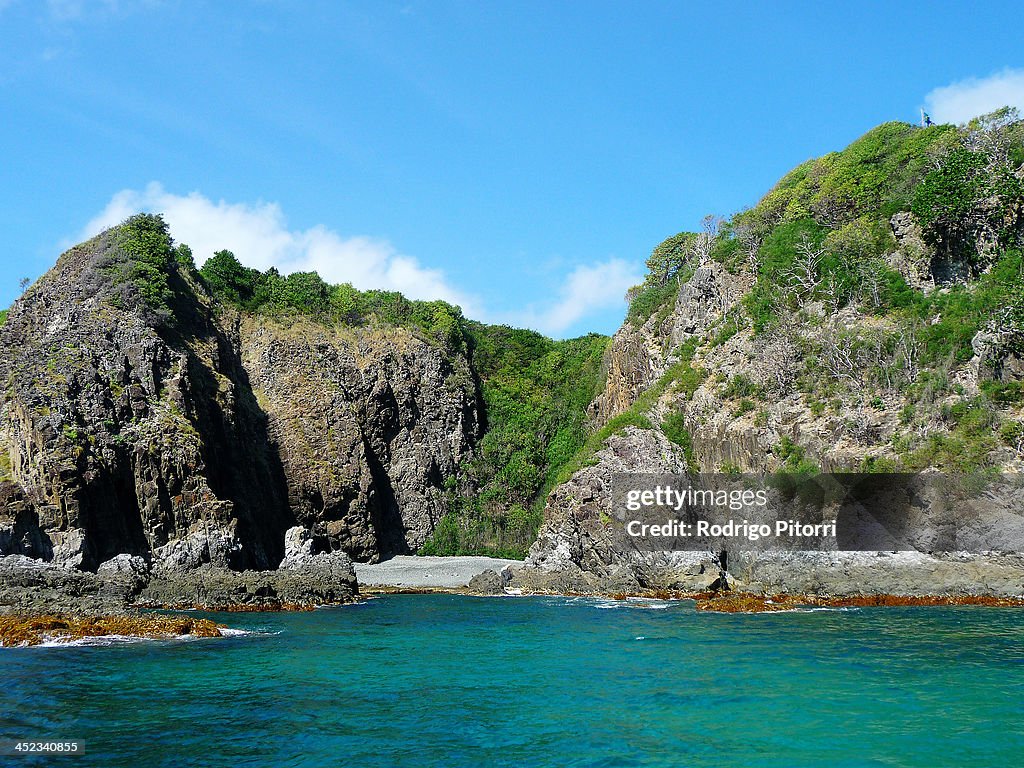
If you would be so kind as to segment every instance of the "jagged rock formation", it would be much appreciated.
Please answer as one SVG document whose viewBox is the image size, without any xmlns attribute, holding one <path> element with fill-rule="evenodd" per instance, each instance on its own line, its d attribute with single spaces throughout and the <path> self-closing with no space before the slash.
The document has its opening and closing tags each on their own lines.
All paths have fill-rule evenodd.
<svg viewBox="0 0 1024 768">
<path fill-rule="evenodd" d="M 615 472 L 684 474 L 688 468 L 682 449 L 668 441 L 659 429 L 628 428 L 609 437 L 592 464 L 550 493 L 545 511 L 545 522 L 523 570 L 516 572 L 514 587 L 581 592 L 625 592 L 668 588 L 699 591 L 715 584 L 753 592 L 854 593 L 1024 595 L 1024 560 L 1018 555 L 970 555 L 962 553 L 760 552 L 729 550 L 728 573 L 720 572 L 719 552 L 638 553 L 624 539 L 619 522 L 610 519 L 610 477 Z M 688 395 L 667 386 L 645 413 L 656 423 L 673 411 L 681 413 L 690 436 L 693 462 L 704 473 L 728 469 L 757 473 L 776 470 L 784 463 L 777 447 L 785 437 L 826 471 L 856 470 L 868 456 L 877 455 L 900 426 L 893 407 L 832 414 L 814 413 L 803 392 L 787 390 L 798 362 L 794 344 L 779 333 L 757 336 L 749 330 L 741 330 L 720 344 L 700 347 L 690 364 L 703 370 L 700 384 Z M 598 424 L 630 409 L 679 359 L 674 350 L 688 338 L 709 339 L 735 304 L 742 277 L 716 281 L 717 267 L 700 267 L 681 289 L 672 311 L 636 327 L 628 323 L 616 334 L 608 353 L 608 386 L 590 410 Z M 1020 381 L 1019 360 L 998 334 L 979 333 L 973 344 L 975 357 L 953 374 L 976 392 L 980 380 Z M 723 383 L 743 376 L 769 394 L 757 412 L 736 413 L 736 397 L 724 391 Z M 815 338 L 834 332 L 835 328 L 855 328 L 865 321 L 849 308 L 816 327 L 794 331 Z M 1003 450 L 1004 470 L 1013 471 L 1022 466 L 1020 454 Z"/>
<path fill-rule="evenodd" d="M 137 312 L 118 311 L 111 303 L 111 281 L 105 272 L 107 260 L 118 250 L 115 230 L 64 254 L 54 269 L 14 306 L 1 333 L 4 349 L 0 370 L 8 384 L 3 403 L 0 430 L 14 477 L 26 490 L 39 516 L 39 528 L 52 543 L 54 559 L 89 569 L 118 554 L 152 554 L 169 544 L 214 528 L 232 543 L 213 555 L 236 566 L 267 566 L 281 557 L 277 531 L 288 523 L 277 465 L 265 438 L 265 422 L 254 402 L 236 351 L 183 277 L 175 274 L 173 301 L 177 320 L 172 328 L 158 331 Z"/>
<path fill-rule="evenodd" d="M 610 436 L 595 457 L 596 463 L 575 473 L 570 480 L 554 489 L 547 500 L 544 523 L 523 569 L 514 571 L 512 585 L 520 589 L 568 592 L 635 592 L 646 587 L 702 591 L 720 582 L 723 577 L 717 557 L 711 552 L 650 553 L 637 551 L 628 544 L 622 528 L 609 519 L 612 502 L 612 483 L 614 473 L 680 474 L 686 472 L 686 460 L 681 449 L 657 431 L 627 427 L 623 432 Z"/>
<path fill-rule="evenodd" d="M 681 285 L 669 314 L 657 313 L 638 326 L 628 321 L 614 335 L 607 357 L 607 377 L 604 389 L 587 410 L 599 427 L 615 416 L 628 410 L 640 395 L 652 387 L 674 361 L 673 352 L 688 339 L 701 333 L 716 324 L 730 311 L 749 289 L 752 282 L 749 275 L 733 275 L 717 262 L 710 262 L 697 268 L 691 278 Z"/>
<path fill-rule="evenodd" d="M 19 554 L 89 571 L 120 555 L 139 556 L 166 570 L 190 570 L 205 564 L 234 570 L 275 568 L 285 555 L 285 532 L 298 524 L 310 530 L 320 551 L 340 550 L 367 561 L 418 547 L 444 512 L 443 482 L 472 451 L 480 429 L 476 384 L 465 356 L 432 346 L 404 328 L 370 327 L 344 333 L 304 321 L 257 319 L 218 309 L 190 270 L 169 260 L 160 266 L 167 283 L 159 313 L 146 304 L 145 263 L 126 252 L 124 227 L 110 230 L 64 254 L 53 269 L 12 307 L 0 332 L 0 377 L 6 383 L 0 407 L 0 502 L 0 555 Z"/>
<path fill-rule="evenodd" d="M 627 322 L 614 335 L 606 359 L 607 374 L 604 389 L 588 407 L 588 412 L 595 425 L 603 425 L 611 418 L 629 409 L 633 402 L 659 378 L 665 369 L 665 353 L 662 340 L 658 336 L 660 325 L 658 317 L 653 317 L 638 328 Z"/>
</svg>

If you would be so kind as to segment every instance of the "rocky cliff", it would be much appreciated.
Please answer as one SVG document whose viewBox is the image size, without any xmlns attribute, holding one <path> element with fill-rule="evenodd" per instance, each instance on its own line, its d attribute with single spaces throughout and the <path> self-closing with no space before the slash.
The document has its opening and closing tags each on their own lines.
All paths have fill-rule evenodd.
<svg viewBox="0 0 1024 768">
<path fill-rule="evenodd" d="M 0 333 L 0 377 L 5 385 L 0 410 L 0 495 L 0 554 L 19 554 L 89 571 L 120 555 L 141 557 L 154 568 L 186 570 L 205 564 L 234 570 L 275 568 L 285 555 L 285 532 L 297 525 L 309 532 L 314 551 L 341 551 L 366 561 L 416 549 L 444 513 L 444 482 L 472 452 L 481 428 L 476 382 L 465 355 L 432 344 L 407 329 L 386 326 L 340 329 L 300 319 L 250 317 L 216 305 L 183 251 L 174 249 L 161 220 L 143 215 L 68 251 L 10 310 Z"/>
<path fill-rule="evenodd" d="M 929 472 L 1024 472 L 1024 288 L 1020 244 L 1024 144 L 1019 120 L 930 132 L 898 124 L 883 125 L 843 151 L 800 166 L 758 204 L 726 221 L 706 220 L 704 233 L 676 235 L 654 250 L 646 283 L 632 290 L 630 315 L 608 348 L 606 387 L 588 408 L 593 425 L 606 439 L 575 474 L 548 497 L 543 528 L 520 579 L 523 584 L 563 583 L 579 590 L 622 591 L 625 585 L 664 588 L 711 583 L 707 573 L 739 588 L 782 591 L 1024 594 L 1021 557 L 956 553 L 762 553 L 728 552 L 728 574 L 722 552 L 639 555 L 621 540 L 621 524 L 610 518 L 612 472 L 700 473 Z M 975 152 L 976 184 L 988 191 L 963 201 L 963 188 L 949 182 L 958 152 Z M 1018 148 L 995 157 L 969 147 L 999 144 Z M 951 197 L 964 206 L 955 222 L 947 212 Z M 992 179 L 1017 179 L 1000 186 Z"/>
<path fill-rule="evenodd" d="M 250 374 L 255 397 L 266 413 L 268 436 L 280 459 L 288 495 L 288 507 L 298 523 L 318 533 L 330 549 L 343 549 L 359 561 L 370 561 L 396 554 L 407 554 L 420 547 L 447 510 L 444 484 L 472 455 L 482 428 L 472 370 L 465 356 L 452 355 L 405 330 L 393 327 L 363 328 L 330 327 L 300 319 L 286 326 L 279 321 L 249 317 L 238 320 L 237 330 L 243 365 Z"/>
</svg>

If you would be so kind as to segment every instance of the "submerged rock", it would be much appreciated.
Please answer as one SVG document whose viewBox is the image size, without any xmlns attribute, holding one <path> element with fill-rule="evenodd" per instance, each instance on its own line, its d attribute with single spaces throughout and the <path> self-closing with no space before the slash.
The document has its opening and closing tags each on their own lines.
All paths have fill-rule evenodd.
<svg viewBox="0 0 1024 768">
<path fill-rule="evenodd" d="M 166 638 L 187 636 L 198 637 L 222 637 L 221 626 L 208 619 L 198 619 L 194 617 L 126 614 L 100 615 L 48 614 L 30 614 L 14 613 L 0 615 L 0 646 L 8 647 L 37 645 L 44 642 L 68 642 L 86 639 L 112 636 L 146 638 Z"/>
</svg>

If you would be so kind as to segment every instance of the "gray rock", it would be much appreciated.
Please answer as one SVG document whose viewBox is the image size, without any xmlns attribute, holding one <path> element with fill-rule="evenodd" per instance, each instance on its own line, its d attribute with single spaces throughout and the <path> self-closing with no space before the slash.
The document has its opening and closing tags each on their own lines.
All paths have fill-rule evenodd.
<svg viewBox="0 0 1024 768">
<path fill-rule="evenodd" d="M 141 557 L 122 554 L 100 564 L 97 570 L 97 574 L 101 576 L 125 575 L 138 576 L 143 577 L 148 575 L 150 570 L 148 563 Z"/>
<path fill-rule="evenodd" d="M 453 476 L 472 454 L 481 426 L 473 375 L 467 359 L 397 328 L 329 328 L 306 319 L 284 323 L 258 318 L 243 318 L 239 324 L 242 359 L 267 415 L 270 438 L 281 450 L 291 509 L 299 525 L 315 532 L 329 550 L 342 549 L 358 560 L 371 562 L 416 551 L 448 509 L 442 479 Z"/>
<path fill-rule="evenodd" d="M 312 533 L 309 529 L 296 525 L 285 532 L 285 554 L 279 568 L 292 568 L 300 566 L 314 556 L 314 538 Z"/>
<path fill-rule="evenodd" d="M 142 557 L 123 554 L 102 563 L 97 570 L 97 577 L 101 582 L 101 594 L 109 597 L 113 602 L 129 605 L 144 587 L 148 584 L 150 577 L 150 566 Z"/>
<path fill-rule="evenodd" d="M 183 538 L 174 540 L 154 551 L 154 569 L 160 572 L 192 570 L 207 564 L 222 568 L 228 568 L 240 562 L 243 545 L 231 531 L 213 529 L 194 531 Z"/>
<path fill-rule="evenodd" d="M 545 520 L 525 563 L 526 569 L 513 570 L 512 587 L 526 590 L 591 592 L 634 592 L 649 588 L 681 588 L 685 584 L 702 585 L 719 576 L 717 561 L 711 552 L 639 552 L 627 544 L 621 523 L 610 518 L 613 475 L 620 472 L 631 473 L 681 474 L 686 472 L 686 460 L 682 450 L 657 431 L 627 427 L 623 432 L 610 436 L 595 456 L 596 464 L 580 470 L 566 483 L 552 490 L 545 508 Z"/>
<path fill-rule="evenodd" d="M 1024 554 L 988 554 L 948 553 L 933 555 L 915 552 L 776 552 L 772 553 L 736 553 L 730 556 L 730 571 L 735 578 L 736 590 L 771 594 L 780 592 L 842 596 L 863 594 L 926 595 L 992 595 L 1006 597 L 1024 597 Z"/>
<path fill-rule="evenodd" d="M 64 531 L 53 531 L 49 532 L 49 538 L 52 543 L 52 561 L 65 569 L 80 569 L 88 562 L 90 551 L 85 531 L 79 527 Z"/>
<path fill-rule="evenodd" d="M 743 275 L 733 275 L 720 263 L 712 261 L 699 267 L 688 281 L 681 286 L 670 321 L 669 341 L 672 348 L 679 345 L 695 334 L 704 333 L 723 317 L 742 297 L 752 281 Z"/>
<path fill-rule="evenodd" d="M 1011 343 L 1015 336 L 1008 332 L 988 330 L 978 332 L 973 338 L 971 344 L 974 355 L 968 364 L 976 382 L 993 380 L 1007 382 L 1024 380 L 1024 357 L 1019 351 L 1019 347 Z"/>
<path fill-rule="evenodd" d="M 890 218 L 891 229 L 899 245 L 898 250 L 888 255 L 886 259 L 888 265 L 897 270 L 905 280 L 909 286 L 927 292 L 935 287 L 935 280 L 932 274 L 932 262 L 935 257 L 935 251 L 925 242 L 923 232 L 914 215 L 909 212 L 898 212 Z"/>
<path fill-rule="evenodd" d="M 345 553 L 335 552 L 313 556 L 296 567 L 271 571 L 232 571 L 207 565 L 194 570 L 166 572 L 151 580 L 138 596 L 139 604 L 176 608 L 203 607 L 209 609 L 304 607 L 352 602 L 359 594 L 352 562 Z"/>
<path fill-rule="evenodd" d="M 294 604 L 332 604 L 350 602 L 359 592 L 352 560 L 343 552 L 320 553 L 306 560 L 296 568 L 275 571 L 273 581 L 277 594 L 283 602 Z"/>
<path fill-rule="evenodd" d="M 45 612 L 87 610 L 98 611 L 111 610 L 123 606 L 123 600 L 103 590 L 103 581 L 94 574 L 65 569 L 57 565 L 21 556 L 0 557 L 0 609 Z"/>
<path fill-rule="evenodd" d="M 468 584 L 469 591 L 476 594 L 485 595 L 491 595 L 504 594 L 505 580 L 498 572 L 492 569 L 484 572 L 473 577 Z"/>
</svg>

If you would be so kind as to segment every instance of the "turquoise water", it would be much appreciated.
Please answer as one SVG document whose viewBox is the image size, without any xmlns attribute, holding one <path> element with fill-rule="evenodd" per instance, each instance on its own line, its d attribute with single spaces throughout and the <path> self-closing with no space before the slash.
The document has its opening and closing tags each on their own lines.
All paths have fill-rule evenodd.
<svg viewBox="0 0 1024 768">
<path fill-rule="evenodd" d="M 555 598 L 475 598 L 447 595 L 398 595 L 311 613 L 214 615 L 221 622 L 256 633 L 222 639 L 141 643 L 103 647 L 5 649 L 1 652 L 0 737 L 81 738 L 87 754 L 50 760 L 49 764 L 76 766 L 473 766 L 858 766 L 1019 765 L 1024 754 L 1024 610 L 971 608 L 870 609 L 751 615 L 696 614 L 691 604 Z M 0 765 L 37 765 L 26 758 L 0 757 Z"/>
</svg>

